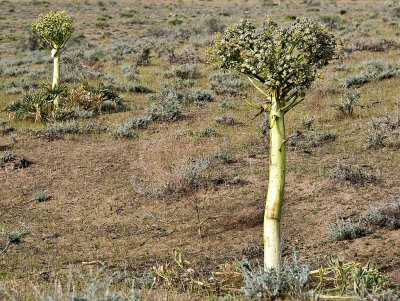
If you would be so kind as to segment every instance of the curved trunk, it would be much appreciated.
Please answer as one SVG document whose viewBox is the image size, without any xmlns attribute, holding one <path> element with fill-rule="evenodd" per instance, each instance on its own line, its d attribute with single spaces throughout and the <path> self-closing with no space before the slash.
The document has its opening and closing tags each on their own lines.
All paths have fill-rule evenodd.
<svg viewBox="0 0 400 301">
<path fill-rule="evenodd" d="M 269 177 L 268 190 L 265 210 L 264 223 L 264 268 L 269 269 L 273 268 L 277 269 L 280 265 L 280 255 L 281 251 L 280 244 L 280 227 L 281 209 L 284 195 L 286 154 L 284 114 L 281 110 L 281 106 L 279 100 L 273 100 L 272 107 L 270 113 L 270 152 Z"/>
<path fill-rule="evenodd" d="M 53 58 L 54 60 L 54 69 L 53 76 L 52 89 L 54 89 L 58 86 L 59 82 L 60 72 L 60 60 L 59 62 L 60 56 L 58 52 L 59 51 L 55 51 Z M 57 96 L 54 100 L 54 104 L 57 109 L 59 106 L 59 96 Z"/>
</svg>

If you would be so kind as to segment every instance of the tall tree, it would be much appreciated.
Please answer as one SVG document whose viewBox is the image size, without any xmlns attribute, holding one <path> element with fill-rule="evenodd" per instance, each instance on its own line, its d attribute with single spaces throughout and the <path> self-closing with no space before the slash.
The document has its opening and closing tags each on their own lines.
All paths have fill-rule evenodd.
<svg viewBox="0 0 400 301">
<path fill-rule="evenodd" d="M 222 34 L 216 34 L 214 38 L 214 45 L 209 49 L 211 61 L 217 62 L 222 69 L 231 69 L 245 75 L 251 83 L 264 97 L 264 103 L 256 104 L 245 97 L 247 103 L 261 111 L 269 113 L 270 129 L 269 181 L 264 220 L 264 268 L 278 268 L 280 264 L 280 230 L 281 210 L 284 197 L 286 156 L 285 123 L 284 118 L 286 113 L 303 101 L 307 90 L 318 75 L 318 71 L 325 66 L 336 56 L 338 47 L 335 37 L 313 19 L 297 19 L 290 25 L 279 28 L 269 15 L 260 30 L 256 30 L 251 21 L 243 20 L 238 24 L 229 28 Z"/>
</svg>

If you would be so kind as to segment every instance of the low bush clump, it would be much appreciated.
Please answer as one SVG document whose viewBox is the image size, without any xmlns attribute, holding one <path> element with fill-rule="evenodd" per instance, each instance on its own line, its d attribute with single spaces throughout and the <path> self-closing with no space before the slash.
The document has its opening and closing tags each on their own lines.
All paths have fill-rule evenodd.
<svg viewBox="0 0 400 301">
<path fill-rule="evenodd" d="M 189 157 L 185 163 L 176 166 L 169 172 L 167 172 L 167 180 L 156 185 L 152 185 L 148 183 L 142 187 L 139 185 L 135 185 L 134 189 L 140 194 L 145 195 L 150 195 L 160 199 L 176 198 L 191 194 L 201 188 L 206 187 L 209 181 L 209 177 L 206 171 L 207 171 L 210 165 L 211 161 L 208 157 L 203 157 L 193 158 Z"/>
<path fill-rule="evenodd" d="M 197 106 L 204 106 L 206 103 L 214 101 L 213 100 L 213 98 L 209 92 L 200 88 L 197 88 L 188 94 L 186 98 Z"/>
<path fill-rule="evenodd" d="M 287 298 L 294 299 L 302 294 L 306 290 L 309 279 L 310 268 L 308 265 L 299 263 L 296 256 L 294 256 L 294 264 L 285 263 L 277 270 L 273 269 L 267 270 L 264 269 L 263 265 L 252 265 L 249 261 L 245 260 L 241 261 L 238 266 L 243 275 L 243 285 L 242 289 L 246 297 L 250 299 L 269 299 Z"/>
<path fill-rule="evenodd" d="M 367 139 L 368 147 L 371 148 L 378 148 L 386 146 L 392 146 L 396 148 L 400 148 L 400 131 L 394 122 L 390 118 L 387 114 L 385 116 L 378 118 L 373 118 L 369 124 L 368 132 L 369 134 Z"/>
<path fill-rule="evenodd" d="M 151 120 L 159 122 L 168 121 L 173 121 L 177 120 L 181 117 L 182 113 L 184 97 L 178 90 L 174 89 L 164 89 L 156 95 L 150 95 L 154 98 L 158 98 L 158 102 L 151 104 L 151 105 L 147 112 L 151 119 Z"/>
<path fill-rule="evenodd" d="M 400 202 L 394 202 L 390 204 L 381 205 L 373 209 L 368 212 L 365 218 L 369 224 L 382 227 L 400 228 Z"/>
<path fill-rule="evenodd" d="M 333 223 L 326 223 L 329 231 L 329 236 L 332 241 L 339 241 L 353 239 L 364 236 L 366 235 L 368 227 L 367 221 L 361 217 L 359 219 L 356 223 L 351 220 L 345 220 L 341 217 L 338 214 L 336 218 L 336 223 L 332 224 Z"/>
<path fill-rule="evenodd" d="M 199 76 L 198 65 L 189 63 L 190 64 L 185 64 L 177 66 L 172 68 L 172 70 L 165 73 L 164 75 L 166 78 L 170 78 L 175 77 L 182 79 L 191 79 L 196 78 Z"/>
<path fill-rule="evenodd" d="M 38 190 L 34 196 L 34 200 L 39 202 L 43 202 L 49 200 L 50 200 L 51 196 L 50 196 L 43 192 L 43 190 Z"/>
<path fill-rule="evenodd" d="M 371 168 L 369 170 L 365 170 L 361 169 L 359 165 L 355 165 L 342 161 L 338 160 L 336 166 L 332 170 L 332 177 L 338 179 L 348 182 L 355 185 L 359 184 L 362 185 L 366 183 L 372 183 L 377 180 L 376 176 Z"/>
<path fill-rule="evenodd" d="M 382 38 L 378 38 L 380 39 L 374 39 L 368 40 L 364 39 L 360 39 L 356 41 L 351 45 L 349 45 L 342 48 L 346 52 L 364 51 L 377 52 L 381 52 L 385 51 L 389 49 L 395 49 L 399 47 L 398 43 L 392 39 Z"/>
<path fill-rule="evenodd" d="M 341 97 L 339 103 L 331 104 L 331 106 L 338 110 L 343 116 L 353 116 L 355 106 L 359 106 L 358 102 L 360 98 L 360 92 L 357 90 L 353 91 L 346 91 L 345 96 L 346 97 Z"/>
<path fill-rule="evenodd" d="M 400 75 L 400 64 L 392 62 L 385 62 L 373 60 L 362 63 L 360 67 L 361 70 L 363 70 L 360 74 L 350 75 L 345 79 L 340 81 L 338 84 L 344 88 L 348 88 L 356 86 L 360 86 L 369 82 L 372 80 L 381 80 L 398 76 Z"/>
<path fill-rule="evenodd" d="M 245 85 L 237 74 L 229 72 L 227 73 L 220 72 L 216 73 L 210 75 L 209 78 L 211 90 L 218 95 L 233 95 L 231 96 L 241 95 L 241 91 L 247 84 Z"/>
<path fill-rule="evenodd" d="M 47 88 L 41 90 L 27 95 L 21 100 L 14 102 L 5 108 L 5 111 L 13 117 L 22 118 L 34 118 L 35 121 L 47 121 L 62 120 L 74 118 L 87 118 L 104 111 L 110 112 L 127 110 L 121 98 L 113 87 L 101 84 L 96 86 L 92 86 L 87 83 L 70 90 L 65 86 L 59 86 L 55 89 Z M 56 109 L 53 102 L 56 97 L 59 97 L 59 108 Z"/>
</svg>

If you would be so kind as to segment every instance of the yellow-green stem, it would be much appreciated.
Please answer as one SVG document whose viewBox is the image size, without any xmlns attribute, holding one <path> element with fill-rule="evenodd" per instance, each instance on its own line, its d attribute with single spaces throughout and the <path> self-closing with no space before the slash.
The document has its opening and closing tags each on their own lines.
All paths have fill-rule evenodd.
<svg viewBox="0 0 400 301">
<path fill-rule="evenodd" d="M 60 56 L 58 52 L 59 51 L 56 51 L 53 58 L 54 60 L 54 67 L 53 78 L 52 89 L 55 89 L 57 86 L 58 88 L 60 73 L 60 60 L 59 62 Z M 57 109 L 59 106 L 59 96 L 57 96 L 54 100 L 54 104 Z"/>
<path fill-rule="evenodd" d="M 284 196 L 285 178 L 286 152 L 284 114 L 281 110 L 281 104 L 279 100 L 273 98 L 270 114 L 270 142 L 269 177 L 268 190 L 265 210 L 264 223 L 264 268 L 269 269 L 273 268 L 276 269 L 280 266 L 281 260 L 280 255 L 281 251 L 280 240 L 280 229 L 281 209 Z"/>
</svg>

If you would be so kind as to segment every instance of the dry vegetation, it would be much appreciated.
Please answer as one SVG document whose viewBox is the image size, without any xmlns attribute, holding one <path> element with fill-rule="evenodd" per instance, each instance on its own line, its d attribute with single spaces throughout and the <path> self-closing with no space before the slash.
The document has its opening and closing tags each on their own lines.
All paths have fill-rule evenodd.
<svg viewBox="0 0 400 301">
<path fill-rule="evenodd" d="M 116 283 L 117 289 L 129 291 L 133 272 L 137 278 L 135 292 L 150 300 L 231 300 L 258 296 L 249 284 L 266 276 L 243 272 L 243 280 L 235 267 L 244 257 L 253 262 L 262 259 L 262 227 L 268 168 L 268 131 L 263 115 L 253 119 L 256 113 L 241 97 L 241 89 L 257 97 L 245 80 L 230 74 L 224 74 L 206 63 L 205 50 L 212 41 L 212 34 L 246 17 L 259 24 L 268 13 L 283 24 L 297 17 L 312 17 L 322 22 L 344 41 L 344 57 L 323 70 L 322 76 L 308 92 L 305 102 L 287 116 L 288 155 L 286 192 L 282 218 L 283 256 L 288 259 L 296 247 L 298 260 L 309 265 L 311 270 L 327 267 L 322 273 L 329 278 L 340 274 L 340 261 L 353 268 L 371 263 L 370 273 L 376 275 L 373 265 L 380 266 L 381 280 L 390 277 L 396 291 L 400 282 L 400 130 L 397 118 L 397 101 L 400 96 L 400 7 L 397 1 L 338 0 L 288 1 L 259 0 L 157 1 L 2 1 L 0 6 L 0 230 L 0 299 L 32 300 L 41 295 L 51 300 L 69 300 L 53 287 L 66 287 L 69 265 L 84 271 L 101 266 L 105 270 L 87 279 L 102 279 L 103 288 Z M 50 55 L 39 49 L 38 39 L 28 27 L 40 13 L 65 9 L 75 20 L 75 31 L 62 58 L 61 80 L 71 91 L 60 96 L 67 104 L 58 115 L 51 114 L 44 104 L 37 113 L 6 110 L 11 104 L 40 89 L 42 84 L 48 84 L 52 76 Z M 307 292 L 311 287 L 301 284 L 289 298 L 312 298 Z M 342 282 L 340 293 L 371 297 Z M 72 272 L 69 282 L 79 278 Z M 294 265 L 300 275 L 304 270 Z M 284 285 L 292 288 L 289 279 Z"/>
</svg>

